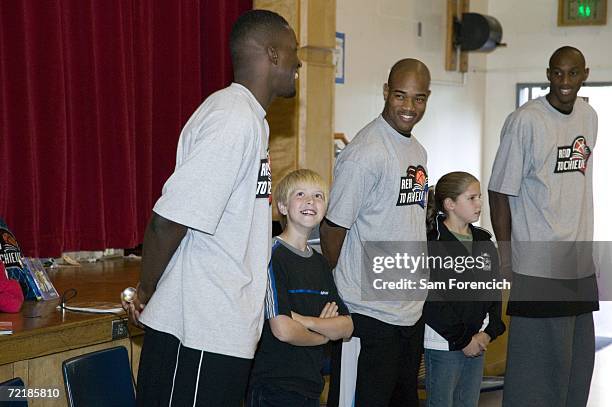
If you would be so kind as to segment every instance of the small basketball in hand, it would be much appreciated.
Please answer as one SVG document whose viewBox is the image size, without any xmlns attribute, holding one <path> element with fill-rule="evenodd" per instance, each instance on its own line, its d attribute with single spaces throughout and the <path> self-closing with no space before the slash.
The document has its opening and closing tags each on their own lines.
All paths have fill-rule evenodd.
<svg viewBox="0 0 612 407">
<path fill-rule="evenodd" d="M 124 289 L 121 295 L 123 301 L 127 303 L 132 303 L 136 294 L 136 289 L 132 287 L 126 287 L 128 288 Z"/>
</svg>

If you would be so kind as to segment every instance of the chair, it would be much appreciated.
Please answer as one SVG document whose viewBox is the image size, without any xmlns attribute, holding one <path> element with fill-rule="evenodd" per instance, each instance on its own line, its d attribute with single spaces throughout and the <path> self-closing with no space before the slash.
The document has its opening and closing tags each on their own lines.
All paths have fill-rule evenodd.
<svg viewBox="0 0 612 407">
<path fill-rule="evenodd" d="M 19 377 L 14 378 L 4 382 L 0 383 L 0 394 L 1 396 L 0 400 L 7 400 L 9 395 L 5 390 L 4 387 L 19 387 L 24 388 L 24 381 Z M 28 407 L 28 403 L 27 400 L 16 400 L 14 401 L 0 401 L 0 406 L 7 407 Z"/>
<path fill-rule="evenodd" d="M 131 407 L 135 405 L 135 398 L 130 366 L 126 348 L 119 346 L 82 355 L 63 361 L 62 367 L 69 407 Z"/>
</svg>

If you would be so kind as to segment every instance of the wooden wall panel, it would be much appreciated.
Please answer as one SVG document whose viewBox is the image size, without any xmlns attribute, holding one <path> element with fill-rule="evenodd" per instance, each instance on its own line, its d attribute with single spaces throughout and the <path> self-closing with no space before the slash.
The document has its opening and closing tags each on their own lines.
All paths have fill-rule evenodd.
<svg viewBox="0 0 612 407">
<path fill-rule="evenodd" d="M 270 126 L 270 141 L 269 145 L 270 155 L 270 161 L 272 173 L 273 187 L 285 175 L 298 167 L 298 140 L 296 136 L 298 131 L 298 95 L 294 98 L 288 99 L 277 98 L 270 106 L 268 110 L 267 119 Z"/>
<path fill-rule="evenodd" d="M 253 0 L 253 9 L 262 9 L 271 10 L 283 16 L 295 30 L 298 33 L 297 29 L 299 20 L 299 10 L 300 0 Z"/>
<path fill-rule="evenodd" d="M 445 69 L 448 71 L 452 71 L 467 72 L 468 68 L 468 52 L 460 52 L 454 45 L 454 20 L 456 19 L 461 20 L 462 14 L 469 12 L 469 0 L 447 0 L 446 44 L 445 55 Z M 459 67 L 456 66 L 458 62 Z"/>
<path fill-rule="evenodd" d="M 276 99 L 268 110 L 267 119 L 270 125 L 271 138 L 270 143 L 271 166 L 274 184 L 290 171 L 300 168 L 309 168 L 319 172 L 329 183 L 331 179 L 333 160 L 333 141 L 334 85 L 335 71 L 333 63 L 333 50 L 335 46 L 335 20 L 336 4 L 335 0 L 254 0 L 254 7 L 276 11 L 285 17 L 296 33 L 301 49 L 299 54 L 303 64 L 300 70 L 296 97 L 292 99 Z M 274 218 L 278 220 L 278 215 L 274 207 Z"/>
<path fill-rule="evenodd" d="M 0 365 L 0 381 L 4 381 L 15 377 L 22 377 L 27 388 L 52 389 L 59 389 L 60 393 L 60 398 L 41 398 L 28 400 L 30 406 L 35 407 L 65 407 L 67 404 L 62 371 L 62 365 L 63 361 L 76 356 L 115 346 L 124 346 L 127 350 L 130 358 L 130 345 L 128 339 L 118 340 L 49 355 L 22 361 Z M 132 366 L 134 376 L 136 379 L 142 345 L 143 335 L 133 337 L 133 359 Z"/>
<path fill-rule="evenodd" d="M 23 361 L 15 362 L 11 365 L 13 365 L 13 376 L 16 377 L 21 377 L 24 381 L 24 382 L 27 386 L 27 382 L 29 375 L 29 364 L 27 360 Z"/>
<path fill-rule="evenodd" d="M 11 379 L 16 376 L 14 373 L 13 365 L 14 364 L 10 363 L 8 364 L 0 365 L 0 382 L 2 382 Z"/>
<path fill-rule="evenodd" d="M 305 125 L 300 136 L 300 167 L 309 168 L 319 173 L 329 182 L 331 181 L 333 156 L 333 110 L 334 90 L 333 81 L 335 73 L 331 53 L 327 53 L 329 63 L 323 64 L 309 63 L 305 86 L 310 97 L 304 107 L 306 113 L 304 121 Z"/>
<path fill-rule="evenodd" d="M 303 37 L 307 39 L 308 43 L 302 45 L 315 45 L 321 47 L 335 48 L 336 14 L 336 0 L 303 0 L 301 4 L 302 8 L 302 15 L 307 16 L 307 24 L 302 24 L 301 28 L 306 27 L 307 31 Z"/>
<path fill-rule="evenodd" d="M 333 62 L 333 54 L 335 46 L 335 34 L 336 4 L 335 0 L 304 0 L 301 4 L 301 25 L 300 30 L 301 40 L 305 49 L 303 60 L 303 70 L 300 96 L 307 95 L 300 98 L 300 117 L 298 153 L 299 154 L 298 165 L 302 168 L 309 168 L 320 173 L 327 182 L 331 182 L 333 162 L 333 152 L 335 76 L 335 68 Z"/>
</svg>

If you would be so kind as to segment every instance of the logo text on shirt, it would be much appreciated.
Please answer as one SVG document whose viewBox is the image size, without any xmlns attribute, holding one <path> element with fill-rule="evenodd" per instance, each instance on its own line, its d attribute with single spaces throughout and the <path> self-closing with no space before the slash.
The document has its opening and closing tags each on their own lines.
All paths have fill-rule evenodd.
<svg viewBox="0 0 612 407">
<path fill-rule="evenodd" d="M 587 163 L 592 151 L 590 147 L 588 147 L 586 140 L 584 136 L 577 136 L 571 146 L 558 147 L 557 156 L 554 173 L 580 172 L 584 175 L 587 169 Z"/>
<path fill-rule="evenodd" d="M 271 202 L 271 197 L 272 179 L 270 166 L 268 158 L 266 158 L 261 160 L 260 165 L 258 176 L 256 195 L 256 199 L 263 198 L 267 199 Z"/>
<path fill-rule="evenodd" d="M 404 206 L 417 204 L 424 208 L 425 208 L 427 204 L 428 182 L 427 172 L 423 166 L 419 165 L 420 166 L 409 166 L 406 172 L 407 176 L 400 179 L 400 186 L 398 198 L 396 206 Z"/>
</svg>

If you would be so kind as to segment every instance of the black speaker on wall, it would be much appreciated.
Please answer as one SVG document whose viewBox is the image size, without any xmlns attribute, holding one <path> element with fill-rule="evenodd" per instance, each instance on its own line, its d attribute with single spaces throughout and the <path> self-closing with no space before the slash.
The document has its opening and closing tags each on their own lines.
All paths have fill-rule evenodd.
<svg viewBox="0 0 612 407">
<path fill-rule="evenodd" d="M 501 43 L 502 35 L 502 29 L 501 25 L 497 19 L 493 17 L 476 13 L 463 13 L 461 21 L 456 21 L 455 34 L 456 32 L 455 43 L 463 51 L 490 52 L 494 50 L 497 46 L 506 46 Z"/>
</svg>

